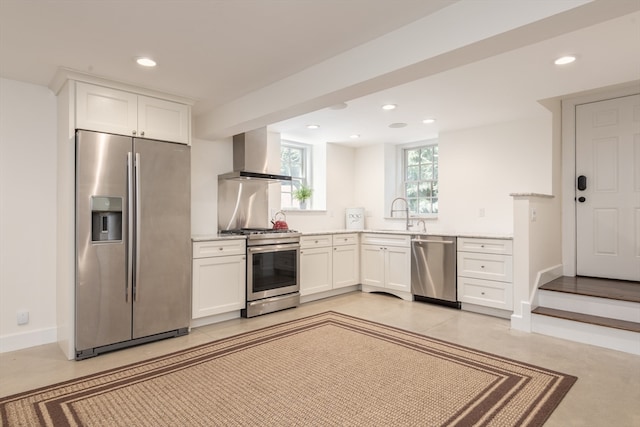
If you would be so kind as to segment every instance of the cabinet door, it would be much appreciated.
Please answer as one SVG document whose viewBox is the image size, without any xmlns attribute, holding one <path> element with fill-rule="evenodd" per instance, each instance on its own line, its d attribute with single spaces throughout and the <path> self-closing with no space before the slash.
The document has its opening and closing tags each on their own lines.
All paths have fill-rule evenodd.
<svg viewBox="0 0 640 427">
<path fill-rule="evenodd" d="M 187 105 L 144 96 L 138 96 L 138 133 L 141 137 L 188 144 L 190 131 L 189 114 L 189 106 Z"/>
<path fill-rule="evenodd" d="M 131 93 L 79 82 L 76 85 L 76 128 L 125 135 L 134 135 L 137 130 L 137 117 L 138 113 L 137 100 L 137 95 Z"/>
<path fill-rule="evenodd" d="M 361 283 L 367 285 L 380 287 L 384 287 L 385 279 L 385 269 L 384 262 L 385 260 L 384 251 L 381 247 L 374 245 L 361 245 Z"/>
<path fill-rule="evenodd" d="M 245 292 L 246 263 L 244 255 L 228 256 L 193 259 L 193 286 L 192 317 L 197 318 L 239 310 L 245 307 Z"/>
<path fill-rule="evenodd" d="M 339 288 L 359 284 L 359 253 L 357 245 L 347 245 L 345 246 L 333 246 L 333 288 Z"/>
<path fill-rule="evenodd" d="M 300 294 L 303 296 L 325 291 L 332 289 L 332 254 L 331 247 L 305 249 L 300 251 Z"/>
<path fill-rule="evenodd" d="M 388 288 L 406 292 L 411 292 L 410 279 L 411 263 L 410 254 L 410 249 L 403 247 L 394 247 L 390 246 L 385 249 L 386 286 Z"/>
</svg>

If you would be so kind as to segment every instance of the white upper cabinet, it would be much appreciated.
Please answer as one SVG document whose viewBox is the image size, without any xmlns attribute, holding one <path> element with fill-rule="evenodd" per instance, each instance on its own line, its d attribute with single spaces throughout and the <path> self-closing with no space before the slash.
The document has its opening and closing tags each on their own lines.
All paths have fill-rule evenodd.
<svg viewBox="0 0 640 427">
<path fill-rule="evenodd" d="M 76 128 L 104 132 L 189 144 L 190 140 L 190 109 L 189 105 L 141 95 L 129 92 L 81 82 L 76 82 Z"/>
<path fill-rule="evenodd" d="M 147 138 L 184 143 L 189 144 L 189 106 L 160 99 L 143 96 L 138 96 L 138 136 Z"/>
</svg>

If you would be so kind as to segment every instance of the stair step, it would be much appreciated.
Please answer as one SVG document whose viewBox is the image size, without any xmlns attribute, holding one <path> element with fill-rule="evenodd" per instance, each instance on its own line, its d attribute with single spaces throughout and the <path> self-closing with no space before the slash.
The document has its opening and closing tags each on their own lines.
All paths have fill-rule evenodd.
<svg viewBox="0 0 640 427">
<path fill-rule="evenodd" d="M 640 303 L 640 282 L 632 281 L 600 279 L 598 278 L 575 276 L 576 277 L 562 276 L 541 286 L 540 289 L 544 290 L 595 297 L 607 299 Z"/>
<path fill-rule="evenodd" d="M 531 313 L 542 315 L 580 322 L 590 324 L 602 326 L 634 332 L 640 333 L 640 323 L 592 315 L 568 311 L 545 307 L 537 307 Z"/>
</svg>

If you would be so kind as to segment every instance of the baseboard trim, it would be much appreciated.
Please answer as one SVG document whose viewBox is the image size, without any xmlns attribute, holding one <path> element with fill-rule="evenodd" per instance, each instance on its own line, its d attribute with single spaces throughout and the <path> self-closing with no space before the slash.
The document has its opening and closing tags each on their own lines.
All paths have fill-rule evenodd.
<svg viewBox="0 0 640 427">
<path fill-rule="evenodd" d="M 0 353 L 2 353 L 19 350 L 44 344 L 55 343 L 57 340 L 57 328 L 47 328 L 43 329 L 31 330 L 21 333 L 10 334 L 0 337 Z"/>
</svg>

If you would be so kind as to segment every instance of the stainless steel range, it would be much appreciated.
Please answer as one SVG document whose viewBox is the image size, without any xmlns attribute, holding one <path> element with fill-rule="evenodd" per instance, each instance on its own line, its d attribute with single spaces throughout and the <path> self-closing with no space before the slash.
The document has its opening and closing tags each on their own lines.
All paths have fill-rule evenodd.
<svg viewBox="0 0 640 427">
<path fill-rule="evenodd" d="M 290 230 L 254 229 L 242 229 L 240 230 L 225 230 L 220 233 L 227 234 L 242 234 L 247 236 L 247 259 L 246 308 L 240 313 L 244 317 L 251 317 L 298 306 L 300 301 L 299 281 L 300 233 Z"/>
</svg>

